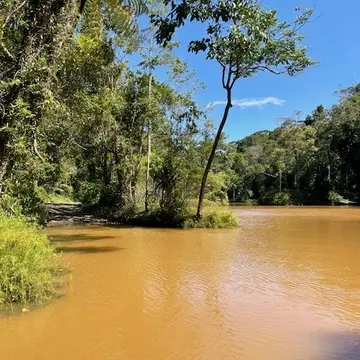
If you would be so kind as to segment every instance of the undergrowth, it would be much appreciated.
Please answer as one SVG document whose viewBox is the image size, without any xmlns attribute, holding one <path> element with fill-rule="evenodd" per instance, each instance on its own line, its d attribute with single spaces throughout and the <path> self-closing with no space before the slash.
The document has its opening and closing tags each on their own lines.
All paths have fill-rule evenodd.
<svg viewBox="0 0 360 360">
<path fill-rule="evenodd" d="M 206 200 L 205 199 L 203 208 L 202 215 L 199 219 L 196 216 L 197 203 L 196 200 L 190 200 L 183 205 L 175 209 L 165 209 L 157 208 L 147 213 L 142 212 L 138 213 L 129 212 L 128 214 L 120 213 L 115 213 L 108 210 L 101 212 L 102 217 L 109 219 L 112 221 L 131 225 L 149 227 L 192 228 L 230 228 L 237 227 L 239 224 L 236 215 L 230 211 L 224 206 L 217 203 Z"/>
<path fill-rule="evenodd" d="M 11 217 L 0 214 L 0 306 L 15 304 L 41 303 L 49 299 L 55 293 L 55 282 L 54 278 L 55 266 L 55 253 L 53 247 L 49 245 L 48 239 L 44 232 L 35 225 L 27 222 L 25 218 L 21 217 Z"/>
<path fill-rule="evenodd" d="M 224 206 L 217 204 L 217 203 L 205 200 L 203 205 L 202 216 L 199 218 L 196 217 L 197 204 L 194 200 L 190 201 L 185 213 L 183 220 L 182 227 L 187 228 L 211 228 L 215 229 L 226 228 L 232 228 L 237 227 L 239 223 L 238 219 L 234 213 L 230 211 Z"/>
</svg>

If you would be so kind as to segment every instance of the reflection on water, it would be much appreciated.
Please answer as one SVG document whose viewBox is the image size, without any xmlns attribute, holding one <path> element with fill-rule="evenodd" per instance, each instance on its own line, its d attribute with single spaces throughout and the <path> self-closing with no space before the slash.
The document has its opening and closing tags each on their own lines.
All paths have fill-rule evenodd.
<svg viewBox="0 0 360 360">
<path fill-rule="evenodd" d="M 50 228 L 49 233 L 73 271 L 73 279 L 64 296 L 44 308 L 20 315 L 0 318 L 0 359 L 73 359 L 100 360 L 105 359 L 148 360 L 213 360 L 226 359 L 327 360 L 360 359 L 360 209 L 318 208 L 237 208 L 232 208 L 240 218 L 241 228 L 234 230 L 176 230 L 104 227 L 93 226 Z"/>
</svg>

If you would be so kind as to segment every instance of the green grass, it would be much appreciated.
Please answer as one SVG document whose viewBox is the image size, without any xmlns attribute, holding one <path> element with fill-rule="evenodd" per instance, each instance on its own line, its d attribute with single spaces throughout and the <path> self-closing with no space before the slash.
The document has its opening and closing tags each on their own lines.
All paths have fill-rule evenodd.
<svg viewBox="0 0 360 360">
<path fill-rule="evenodd" d="M 54 269 L 55 259 L 54 249 L 49 244 L 47 236 L 35 225 L 27 223 L 25 219 L 20 217 L 10 217 L 0 214 L 0 306 L 15 304 L 25 305 L 31 303 L 41 303 L 50 299 L 55 291 Z"/>
<path fill-rule="evenodd" d="M 234 213 L 230 211 L 225 207 L 216 203 L 209 201 L 204 201 L 201 219 L 196 218 L 197 203 L 192 200 L 190 202 L 183 220 L 183 224 L 182 224 L 184 228 L 211 228 L 215 229 L 228 228 L 233 228 L 239 226 L 239 222 L 238 219 Z"/>
<path fill-rule="evenodd" d="M 67 196 L 63 195 L 55 194 L 50 194 L 45 198 L 45 202 L 52 203 L 56 203 L 60 204 L 61 203 L 66 204 L 70 204 L 74 203 L 74 200 L 73 200 Z"/>
<path fill-rule="evenodd" d="M 37 194 L 39 197 L 43 202 L 54 203 L 62 203 L 69 204 L 74 203 L 74 201 L 65 191 L 64 194 L 51 193 L 47 191 L 42 187 L 37 187 Z"/>
</svg>

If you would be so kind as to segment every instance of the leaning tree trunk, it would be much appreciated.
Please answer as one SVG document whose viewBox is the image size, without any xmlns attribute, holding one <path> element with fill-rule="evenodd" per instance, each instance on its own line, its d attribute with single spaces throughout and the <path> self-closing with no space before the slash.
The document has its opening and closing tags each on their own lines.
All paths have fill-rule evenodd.
<svg viewBox="0 0 360 360">
<path fill-rule="evenodd" d="M 230 110 L 232 106 L 231 88 L 227 88 L 227 102 L 221 122 L 213 144 L 212 148 L 203 176 L 200 190 L 199 197 L 197 212 L 197 218 L 201 217 L 202 206 L 205 193 L 205 189 L 209 172 L 210 172 L 211 168 L 220 139 L 223 129 L 228 117 Z"/>
</svg>

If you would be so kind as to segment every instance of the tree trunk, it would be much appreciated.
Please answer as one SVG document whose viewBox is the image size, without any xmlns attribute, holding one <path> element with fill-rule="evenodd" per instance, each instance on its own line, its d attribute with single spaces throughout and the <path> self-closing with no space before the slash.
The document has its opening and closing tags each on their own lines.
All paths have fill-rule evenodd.
<svg viewBox="0 0 360 360">
<path fill-rule="evenodd" d="M 120 168 L 120 163 L 121 163 L 119 154 L 118 153 L 117 148 L 114 152 L 113 150 L 114 159 L 115 163 L 117 180 L 118 184 L 118 199 L 120 202 L 122 207 L 124 204 L 124 187 L 125 183 L 122 170 Z"/>
<path fill-rule="evenodd" d="M 111 178 L 111 174 L 108 167 L 108 162 L 107 158 L 108 154 L 106 151 L 104 151 L 103 156 L 102 173 L 103 171 L 103 184 L 104 186 L 108 186 L 110 184 Z"/>
<path fill-rule="evenodd" d="M 1 158 L 0 167 L 0 195 L 2 195 L 5 176 L 6 175 L 9 162 L 9 159 L 7 154 L 5 152 Z"/>
<path fill-rule="evenodd" d="M 330 185 L 331 179 L 331 165 L 327 165 L 327 181 Z"/>
<path fill-rule="evenodd" d="M 134 209 L 135 207 L 136 209 L 137 199 L 137 192 L 138 178 L 141 168 L 141 162 L 143 150 L 143 140 L 142 135 L 143 137 L 142 131 L 143 133 L 143 128 L 142 126 L 141 133 L 141 137 L 139 150 L 138 155 L 139 153 L 139 158 L 137 164 L 135 168 L 134 175 L 133 195 L 134 202 L 133 200 Z"/>
<path fill-rule="evenodd" d="M 207 163 L 203 176 L 200 190 L 199 197 L 197 212 L 197 218 L 201 217 L 202 206 L 205 193 L 205 189 L 207 180 L 215 155 L 217 148 L 223 129 L 228 117 L 230 110 L 232 106 L 231 90 L 229 87 L 227 90 L 227 102 L 220 125 L 213 144 L 210 156 Z"/>
<path fill-rule="evenodd" d="M 147 214 L 148 210 L 148 206 L 149 190 L 150 170 L 151 152 L 151 133 L 150 128 L 148 128 L 147 147 L 147 160 L 146 179 L 145 199 L 145 211 Z M 148 126 L 150 126 L 150 121 L 149 124 Z"/>
<path fill-rule="evenodd" d="M 0 194 L 1 194 L 3 187 L 3 182 L 6 174 L 8 163 L 8 154 L 6 146 L 7 140 L 3 133 L 1 136 L 0 134 Z"/>
<path fill-rule="evenodd" d="M 151 113 L 149 117 L 147 128 L 148 126 L 147 147 L 147 160 L 146 179 L 145 200 L 145 211 L 147 214 L 148 210 L 149 188 L 150 173 L 151 151 Z M 148 97 L 150 112 L 151 112 L 152 89 L 152 73 L 150 61 L 151 61 L 152 53 L 153 40 L 151 40 L 151 42 L 149 54 L 149 78 L 148 91 L 149 89 Z"/>
<path fill-rule="evenodd" d="M 84 11 L 87 0 L 81 0 L 80 3 L 79 9 L 79 13 L 82 14 Z"/>
</svg>

